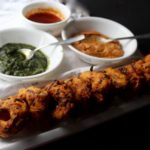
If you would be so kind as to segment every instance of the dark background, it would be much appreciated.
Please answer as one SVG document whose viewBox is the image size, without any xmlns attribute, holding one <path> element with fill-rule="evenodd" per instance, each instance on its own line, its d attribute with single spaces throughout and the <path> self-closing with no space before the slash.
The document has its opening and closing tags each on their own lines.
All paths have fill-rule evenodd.
<svg viewBox="0 0 150 150">
<path fill-rule="evenodd" d="M 111 147 L 112 148 L 127 149 L 131 148 L 131 143 L 133 148 L 137 148 L 144 149 L 144 146 L 148 146 L 149 139 L 150 133 L 150 106 L 145 107 L 110 121 L 89 129 L 80 133 L 75 134 L 75 135 L 64 138 L 44 146 L 37 148 L 42 150 L 42 148 L 47 149 L 53 148 L 72 149 L 72 148 L 81 149 L 81 147 L 93 149 L 98 149 Z M 150 33 L 150 0 L 79 0 L 83 5 L 89 9 L 90 15 L 108 18 L 116 21 L 124 25 L 130 29 L 134 34 Z M 138 42 L 140 51 L 144 54 L 150 53 L 150 39 L 146 40 L 139 40 Z M 147 140 L 143 139 L 147 136 Z"/>
</svg>

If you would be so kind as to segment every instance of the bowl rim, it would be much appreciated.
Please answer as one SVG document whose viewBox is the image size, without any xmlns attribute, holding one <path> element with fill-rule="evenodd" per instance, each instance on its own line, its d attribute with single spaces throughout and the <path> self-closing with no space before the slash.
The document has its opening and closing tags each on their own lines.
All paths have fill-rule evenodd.
<svg viewBox="0 0 150 150">
<path fill-rule="evenodd" d="M 27 76 L 18 76 L 8 75 L 1 72 L 0 71 L 0 76 L 2 77 L 11 79 L 16 80 L 24 80 L 31 79 L 43 76 L 48 74 L 53 71 L 60 65 L 62 61 L 64 56 L 63 48 L 60 44 L 59 46 L 61 50 L 60 52 L 61 54 L 60 60 L 58 64 L 53 68 L 49 70 L 48 71 L 48 67 L 44 72 L 38 74 Z M 10 31 L 15 30 L 13 31 L 17 30 L 15 31 L 21 31 L 23 30 L 31 32 L 34 31 L 32 32 L 37 32 L 42 34 L 46 34 L 45 35 L 50 37 L 56 40 L 57 42 L 58 40 L 56 37 L 49 33 L 36 29 L 21 27 L 10 27 L 12 28 L 8 28 L 1 30 L 0 29 L 0 34 L 6 31 Z M 46 56 L 45 54 L 46 58 L 48 58 L 47 54 Z"/>
<path fill-rule="evenodd" d="M 67 39 L 65 32 L 66 34 L 66 28 L 74 22 L 87 21 L 96 21 L 98 20 L 108 22 L 115 24 L 128 31 L 132 37 L 134 35 L 132 31 L 125 26 L 113 20 L 107 18 L 99 17 L 91 16 L 87 16 L 89 17 L 84 17 L 78 18 L 69 22 L 65 27 L 61 33 L 62 39 L 65 39 L 63 40 Z M 83 56 L 84 57 L 95 60 L 96 61 L 101 61 L 99 60 L 106 61 L 117 61 L 125 59 L 129 57 L 135 53 L 137 49 L 138 44 L 136 39 L 133 39 L 133 40 L 135 43 L 134 49 L 133 49 L 131 54 L 128 55 L 115 58 L 102 58 L 89 55 L 82 52 L 77 49 L 71 45 L 68 45 L 69 48 L 76 53 Z"/>
<path fill-rule="evenodd" d="M 65 5 L 59 2 L 53 1 L 39 1 L 35 2 L 30 2 L 24 6 L 21 10 L 21 15 L 24 20 L 31 24 L 37 25 L 40 26 L 51 26 L 58 25 L 67 21 L 68 21 L 71 16 L 71 10 Z M 26 8 L 32 6 L 30 5 L 34 5 L 35 4 L 56 4 L 60 6 L 66 8 L 69 13 L 68 17 L 58 22 L 50 23 L 43 23 L 32 21 L 25 17 L 24 13 L 23 13 Z"/>
</svg>

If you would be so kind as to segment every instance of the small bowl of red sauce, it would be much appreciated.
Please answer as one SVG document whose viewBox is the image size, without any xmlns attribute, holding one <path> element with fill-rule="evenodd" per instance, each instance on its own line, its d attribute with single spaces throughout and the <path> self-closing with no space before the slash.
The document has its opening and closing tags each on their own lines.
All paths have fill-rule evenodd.
<svg viewBox="0 0 150 150">
<path fill-rule="evenodd" d="M 69 19 L 71 14 L 70 9 L 66 6 L 65 5 L 58 2 L 52 2 L 54 1 L 48 2 L 38 2 L 40 1 L 36 2 L 30 3 L 23 7 L 22 12 L 23 19 L 26 25 L 31 27 L 34 28 L 46 31 L 54 35 L 58 35 L 60 34 L 62 30 L 65 26 Z"/>
</svg>

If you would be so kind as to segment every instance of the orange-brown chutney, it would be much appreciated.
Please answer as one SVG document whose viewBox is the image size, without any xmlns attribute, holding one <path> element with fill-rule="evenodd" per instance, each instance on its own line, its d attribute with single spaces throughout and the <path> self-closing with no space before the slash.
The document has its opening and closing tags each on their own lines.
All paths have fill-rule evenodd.
<svg viewBox="0 0 150 150">
<path fill-rule="evenodd" d="M 77 42 L 76 42 L 72 44 L 75 48 L 84 53 L 92 56 L 103 58 L 113 58 L 120 57 L 124 55 L 124 50 L 123 52 L 122 47 L 120 43 L 118 42 L 120 41 L 113 41 L 108 43 L 104 43 L 99 40 L 99 38 L 108 38 L 107 36 L 95 31 L 89 31 L 85 32 L 77 33 L 76 35 L 84 34 L 86 38 L 84 40 Z"/>
</svg>

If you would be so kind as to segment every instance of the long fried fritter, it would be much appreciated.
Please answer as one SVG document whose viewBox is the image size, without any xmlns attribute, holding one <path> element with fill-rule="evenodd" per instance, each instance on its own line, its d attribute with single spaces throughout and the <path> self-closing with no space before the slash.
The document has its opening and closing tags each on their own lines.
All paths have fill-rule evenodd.
<svg viewBox="0 0 150 150">
<path fill-rule="evenodd" d="M 48 92 L 44 90 L 37 87 L 31 86 L 31 87 L 20 89 L 17 95 L 17 98 L 25 100 L 28 104 L 29 106 L 29 110 L 32 118 L 36 120 L 39 120 L 42 116 L 47 106 L 48 100 Z"/>
<path fill-rule="evenodd" d="M 8 137 L 18 132 L 23 126 L 29 117 L 33 119 L 39 120 L 43 115 L 48 106 L 52 102 L 54 102 L 54 105 L 49 111 L 54 119 L 60 120 L 66 117 L 71 111 L 74 107 L 75 109 L 77 105 L 85 106 L 90 100 L 95 100 L 101 103 L 101 102 L 105 100 L 105 96 L 114 91 L 119 91 L 130 88 L 135 90 L 140 89 L 142 84 L 150 85 L 150 55 L 148 55 L 143 59 L 135 62 L 129 65 L 127 65 L 118 69 L 108 68 L 103 71 L 99 72 L 93 71 L 84 72 L 74 77 L 64 80 L 55 81 L 47 84 L 44 88 L 30 87 L 19 90 L 16 96 L 12 96 L 5 100 L 0 100 L 0 137 Z"/>
<path fill-rule="evenodd" d="M 0 100 L 0 137 L 5 137 L 3 138 L 9 137 L 21 130 L 24 126 L 28 119 L 29 111 L 29 107 L 27 103 L 25 101 L 14 96 L 15 97 L 9 97 L 8 99 L 4 100 Z"/>
</svg>

